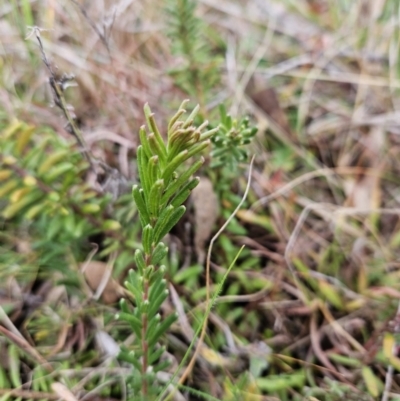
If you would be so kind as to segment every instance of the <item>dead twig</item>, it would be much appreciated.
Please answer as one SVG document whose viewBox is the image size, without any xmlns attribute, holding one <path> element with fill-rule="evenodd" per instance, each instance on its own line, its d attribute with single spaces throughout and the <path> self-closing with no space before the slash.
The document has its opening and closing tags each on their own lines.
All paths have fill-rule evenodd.
<svg viewBox="0 0 400 401">
<path fill-rule="evenodd" d="M 32 31 L 27 38 L 34 34 L 38 42 L 42 60 L 50 74 L 49 83 L 52 90 L 54 103 L 63 113 L 67 121 L 66 131 L 73 135 L 75 137 L 79 144 L 85 157 L 89 163 L 93 171 L 95 172 L 95 168 L 92 155 L 86 144 L 81 131 L 76 124 L 75 119 L 72 115 L 67 104 L 64 96 L 64 92 L 67 87 L 70 86 L 75 77 L 71 74 L 64 74 L 58 77 L 46 55 L 41 37 L 41 28 L 35 26 L 31 27 Z"/>
</svg>

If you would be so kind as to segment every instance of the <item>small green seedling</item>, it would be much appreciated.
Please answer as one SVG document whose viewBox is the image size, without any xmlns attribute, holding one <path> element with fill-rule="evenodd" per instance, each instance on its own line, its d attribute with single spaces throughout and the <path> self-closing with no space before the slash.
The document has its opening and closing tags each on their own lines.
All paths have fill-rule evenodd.
<svg viewBox="0 0 400 401">
<path fill-rule="evenodd" d="M 169 122 L 166 143 L 161 135 L 149 106 L 144 107 L 149 134 L 144 126 L 140 129 L 140 145 L 137 150 L 137 161 L 140 184 L 133 187 L 133 197 L 137 207 L 142 228 L 142 249 L 135 250 L 136 269 L 129 272 L 125 286 L 135 299 L 135 307 L 131 308 L 126 300 L 121 300 L 121 311 L 117 317 L 129 324 L 135 336 L 133 347 L 129 350 L 125 347 L 121 348 L 120 358 L 133 366 L 133 372 L 130 384 L 131 390 L 130 399 L 136 401 L 147 401 L 155 399 L 161 390 L 157 383 L 157 373 L 166 368 L 169 362 L 162 358 L 165 348 L 160 345 L 160 340 L 177 318 L 175 313 L 161 319 L 159 311 L 162 304 L 168 296 L 167 283 L 164 278 L 165 266 L 159 265 L 169 250 L 162 240 L 184 214 L 186 208 L 183 204 L 190 194 L 191 190 L 198 185 L 200 179 L 192 175 L 200 168 L 204 161 L 203 157 L 187 162 L 192 157 L 197 156 L 208 147 L 212 136 L 219 128 L 204 131 L 209 122 L 205 122 L 198 127 L 193 126 L 194 119 L 199 109 L 197 106 L 187 119 L 183 120 L 185 101 Z"/>
<path fill-rule="evenodd" d="M 236 170 L 238 163 L 246 161 L 248 156 L 245 146 L 246 145 L 250 144 L 258 129 L 250 125 L 250 121 L 248 117 L 243 118 L 239 120 L 233 118 L 228 114 L 227 114 L 225 106 L 221 104 L 219 107 L 220 117 L 220 124 L 217 133 L 212 137 L 213 149 L 211 156 L 213 161 L 211 167 L 215 168 L 224 166 L 231 170 Z"/>
</svg>

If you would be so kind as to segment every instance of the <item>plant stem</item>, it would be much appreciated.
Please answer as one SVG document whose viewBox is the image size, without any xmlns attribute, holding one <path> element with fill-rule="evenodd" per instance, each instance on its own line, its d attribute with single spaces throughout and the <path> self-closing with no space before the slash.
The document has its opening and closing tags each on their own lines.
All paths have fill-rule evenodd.
<svg viewBox="0 0 400 401">
<path fill-rule="evenodd" d="M 132 388 L 135 401 L 147 401 L 154 400 L 159 390 L 156 374 L 164 369 L 169 362 L 161 358 L 166 347 L 159 347 L 159 341 L 177 318 L 177 313 L 170 314 L 162 321 L 158 311 L 168 296 L 167 282 L 164 278 L 165 268 L 161 263 L 169 250 L 161 240 L 182 216 L 186 209 L 183 204 L 193 188 L 199 183 L 199 179 L 190 177 L 202 166 L 204 160 L 199 153 L 209 144 L 209 138 L 217 131 L 215 129 L 200 133 L 207 126 L 206 122 L 197 128 L 192 124 L 199 108 L 197 106 L 186 120 L 177 121 L 185 111 L 183 107 L 188 101 L 184 101 L 168 126 L 168 142 L 164 144 L 150 108 L 147 104 L 144 109 L 148 125 L 152 131 L 149 135 L 143 127 L 140 132 L 141 145 L 137 151 L 139 176 L 142 188 L 135 185 L 133 189 L 133 196 L 138 210 L 142 228 L 142 241 L 143 249 L 135 251 L 135 259 L 137 270 L 130 270 L 126 286 L 137 298 L 136 307 L 133 312 L 134 316 L 129 316 L 129 306 L 122 300 L 121 305 L 123 313 L 118 317 L 127 321 L 135 333 L 135 340 L 134 348 L 137 352 L 124 349 L 121 353 L 121 358 L 135 366 Z M 200 160 L 182 172 L 186 160 L 197 154 Z M 155 137 L 156 132 L 159 136 L 159 141 Z"/>
<path fill-rule="evenodd" d="M 142 395 L 146 398 L 148 394 L 148 385 L 146 375 L 148 367 L 148 343 L 147 339 L 148 317 L 147 312 L 142 314 L 142 349 L 143 353 L 142 358 L 142 375 L 143 379 L 142 384 Z M 147 268 L 150 266 L 151 260 L 151 255 L 145 254 L 146 270 L 143 279 L 144 279 L 143 288 L 143 299 L 145 303 L 148 302 L 149 294 L 149 281 L 147 272 Z"/>
</svg>

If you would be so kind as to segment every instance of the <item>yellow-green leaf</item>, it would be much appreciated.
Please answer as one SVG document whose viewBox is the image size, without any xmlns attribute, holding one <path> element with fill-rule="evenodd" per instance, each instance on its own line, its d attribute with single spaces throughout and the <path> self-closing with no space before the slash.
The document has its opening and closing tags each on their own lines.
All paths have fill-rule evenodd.
<svg viewBox="0 0 400 401">
<path fill-rule="evenodd" d="M 383 353 L 386 358 L 390 359 L 393 355 L 393 351 L 395 344 L 395 340 L 394 336 L 390 333 L 385 333 L 383 340 L 383 344 L 382 349 L 383 347 Z"/>
<path fill-rule="evenodd" d="M 24 196 L 32 191 L 30 188 L 17 188 L 10 196 L 10 201 L 11 203 L 15 203 L 21 200 Z"/>
<path fill-rule="evenodd" d="M 343 309 L 343 302 L 336 288 L 326 281 L 324 280 L 319 280 L 319 290 L 321 295 L 330 303 L 335 307 L 339 309 Z"/>
<path fill-rule="evenodd" d="M 23 123 L 20 121 L 16 120 L 6 128 L 2 133 L 2 137 L 5 139 L 9 138 L 23 126 Z"/>
<path fill-rule="evenodd" d="M 56 151 L 52 154 L 48 156 L 38 169 L 38 174 L 43 174 L 47 172 L 53 165 L 58 163 L 62 159 L 66 158 L 70 151 L 67 149 L 63 149 Z"/>
<path fill-rule="evenodd" d="M 39 212 L 40 212 L 47 206 L 45 202 L 42 203 L 38 204 L 37 204 L 31 207 L 25 214 L 25 218 L 26 218 L 29 220 L 31 220 L 35 218 Z"/>
<path fill-rule="evenodd" d="M 26 186 L 32 186 L 36 185 L 37 181 L 35 177 L 31 176 L 26 176 L 23 181 Z"/>
<path fill-rule="evenodd" d="M 13 217 L 25 207 L 32 203 L 36 202 L 42 195 L 42 193 L 37 191 L 36 191 L 25 195 L 25 196 L 21 198 L 16 202 L 9 205 L 2 211 L 2 215 L 5 219 L 9 219 Z"/>
<path fill-rule="evenodd" d="M 0 181 L 2 181 L 10 177 L 12 173 L 10 170 L 0 170 Z"/>
<path fill-rule="evenodd" d="M 83 208 L 81 209 L 83 213 L 93 214 L 99 212 L 100 210 L 100 206 L 97 204 L 87 204 L 81 207 Z"/>
<path fill-rule="evenodd" d="M 17 141 L 16 144 L 16 149 L 19 155 L 20 155 L 25 148 L 30 139 L 31 136 L 34 131 L 35 127 L 31 126 L 24 126 L 24 128 L 18 135 Z"/>
<path fill-rule="evenodd" d="M 371 368 L 365 365 L 362 369 L 362 375 L 368 391 L 369 393 L 372 397 L 378 397 L 380 394 L 383 387 L 383 385 L 379 378 L 375 375 Z"/>
<path fill-rule="evenodd" d="M 110 230 L 115 231 L 120 229 L 121 227 L 120 223 L 118 221 L 114 220 L 106 220 L 103 224 L 103 228 L 107 230 Z"/>
<path fill-rule="evenodd" d="M 10 180 L 12 181 L 9 181 L 5 184 L 1 186 L 0 187 L 0 198 L 6 195 L 13 190 L 18 186 L 19 182 L 15 180 Z"/>
</svg>

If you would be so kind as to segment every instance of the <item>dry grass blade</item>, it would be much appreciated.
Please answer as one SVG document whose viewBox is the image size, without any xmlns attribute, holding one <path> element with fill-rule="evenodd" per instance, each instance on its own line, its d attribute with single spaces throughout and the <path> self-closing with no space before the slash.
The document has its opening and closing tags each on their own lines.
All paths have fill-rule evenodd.
<svg viewBox="0 0 400 401">
<path fill-rule="evenodd" d="M 40 355 L 38 351 L 29 344 L 22 336 L 16 335 L 0 325 L 0 333 L 1 333 L 24 351 L 26 352 L 48 371 L 53 373 L 54 369 L 53 366 Z"/>
<path fill-rule="evenodd" d="M 213 245 L 217 239 L 221 234 L 229 223 L 233 218 L 244 202 L 246 198 L 250 188 L 251 178 L 251 174 L 253 166 L 254 160 L 254 155 L 250 163 L 248 179 L 246 189 L 240 202 L 234 211 L 223 225 L 213 237 L 210 242 L 207 254 L 206 265 L 206 286 L 207 290 L 206 295 L 206 300 L 207 310 L 208 310 L 210 299 L 210 272 L 211 254 Z M 196 361 L 198 355 L 201 351 L 202 343 L 203 343 L 207 328 L 207 323 L 208 319 L 206 315 L 203 323 L 201 333 L 199 338 L 193 355 L 189 363 L 184 372 L 181 376 L 178 383 L 183 384 L 191 372 Z"/>
</svg>

